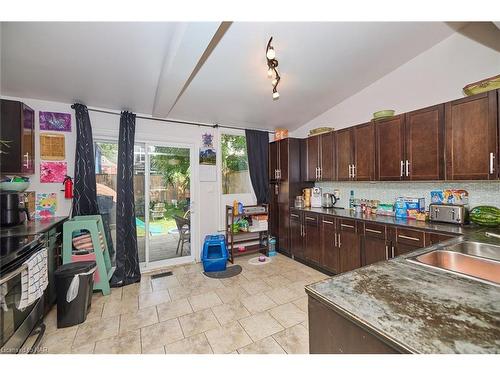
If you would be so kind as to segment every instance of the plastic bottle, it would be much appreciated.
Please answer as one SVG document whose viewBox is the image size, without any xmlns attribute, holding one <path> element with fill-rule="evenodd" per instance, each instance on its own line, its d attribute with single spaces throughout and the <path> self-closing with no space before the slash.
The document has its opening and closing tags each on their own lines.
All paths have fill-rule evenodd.
<svg viewBox="0 0 500 375">
<path fill-rule="evenodd" d="M 233 215 L 238 215 L 239 209 L 238 211 L 239 206 L 238 208 L 238 202 L 239 201 L 235 200 L 233 202 Z"/>
<path fill-rule="evenodd" d="M 354 192 L 352 189 L 350 192 L 349 205 L 349 209 L 354 209 Z"/>
</svg>

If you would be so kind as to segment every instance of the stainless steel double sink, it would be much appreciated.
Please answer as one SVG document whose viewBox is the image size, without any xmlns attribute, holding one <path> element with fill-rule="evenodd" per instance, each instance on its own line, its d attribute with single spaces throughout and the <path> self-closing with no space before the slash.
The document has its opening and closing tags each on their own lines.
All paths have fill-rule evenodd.
<svg viewBox="0 0 500 375">
<path fill-rule="evenodd" d="M 410 262 L 437 269 L 490 284 L 500 286 L 500 246 L 476 241 L 465 240 L 448 246 L 443 245 L 442 249 L 432 250 L 407 259 Z"/>
</svg>

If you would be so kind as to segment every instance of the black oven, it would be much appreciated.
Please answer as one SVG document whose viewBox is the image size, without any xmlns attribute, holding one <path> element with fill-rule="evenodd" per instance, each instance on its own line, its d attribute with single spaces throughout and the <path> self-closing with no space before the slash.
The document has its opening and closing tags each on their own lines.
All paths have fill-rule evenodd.
<svg viewBox="0 0 500 375">
<path fill-rule="evenodd" d="M 21 296 L 21 275 L 24 268 L 23 263 L 31 257 L 32 255 L 45 247 L 45 243 L 42 236 L 25 236 L 21 237 L 5 237 L 1 239 L 0 278 L 0 353 L 18 353 L 23 344 L 36 326 L 40 323 L 43 318 L 44 308 L 44 296 L 23 310 L 19 310 L 18 306 Z M 39 339 L 35 340 L 38 342 L 43 334 L 42 328 Z"/>
</svg>

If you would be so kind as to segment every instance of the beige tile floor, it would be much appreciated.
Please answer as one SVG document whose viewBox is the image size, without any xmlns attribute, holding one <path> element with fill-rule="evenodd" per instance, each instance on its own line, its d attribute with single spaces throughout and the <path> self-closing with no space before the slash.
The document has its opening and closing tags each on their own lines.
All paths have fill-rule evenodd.
<svg viewBox="0 0 500 375">
<path fill-rule="evenodd" d="M 47 329 L 40 348 L 40 353 L 126 353 L 130 354 L 165 353 L 193 354 L 198 353 L 270 353 L 289 354 L 308 353 L 307 298 L 303 286 L 327 277 L 322 273 L 278 254 L 269 264 L 256 266 L 248 263 L 249 256 L 238 258 L 236 262 L 244 268 L 240 275 L 227 279 L 210 279 L 202 274 L 202 264 L 192 264 L 170 268 L 174 275 L 151 280 L 151 274 L 144 274 L 140 283 L 113 290 L 109 296 L 94 293 L 91 310 L 85 322 L 75 327 L 57 329 L 55 307 L 45 318 Z"/>
</svg>

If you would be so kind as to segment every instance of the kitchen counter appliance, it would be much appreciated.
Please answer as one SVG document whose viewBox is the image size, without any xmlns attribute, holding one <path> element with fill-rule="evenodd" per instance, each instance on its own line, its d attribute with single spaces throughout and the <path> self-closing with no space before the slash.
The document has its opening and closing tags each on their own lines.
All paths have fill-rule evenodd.
<svg viewBox="0 0 500 375">
<path fill-rule="evenodd" d="M 0 226 L 4 227 L 8 226 L 12 226 L 22 224 L 26 219 L 30 220 L 29 213 L 27 209 L 24 205 L 24 200 L 20 197 L 20 193 L 14 192 L 1 192 L 0 197 Z"/>
<path fill-rule="evenodd" d="M 311 207 L 314 208 L 321 208 L 322 206 L 322 189 L 319 187 L 315 187 L 310 190 L 312 190 L 311 195 Z"/>
<path fill-rule="evenodd" d="M 337 202 L 337 197 L 332 193 L 323 193 L 322 198 L 322 207 L 325 208 L 333 208 L 334 206 Z"/>
<path fill-rule="evenodd" d="M 435 222 L 442 222 L 458 224 L 464 224 L 468 222 L 468 210 L 466 205 L 442 204 L 436 204 L 432 203 L 429 207 L 429 220 Z"/>
</svg>

